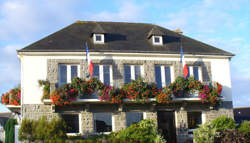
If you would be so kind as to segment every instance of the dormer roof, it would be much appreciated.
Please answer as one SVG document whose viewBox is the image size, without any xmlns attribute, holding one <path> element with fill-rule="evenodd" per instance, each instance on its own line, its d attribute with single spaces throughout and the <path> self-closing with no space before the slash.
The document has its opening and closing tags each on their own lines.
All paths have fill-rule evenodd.
<svg viewBox="0 0 250 143">
<path fill-rule="evenodd" d="M 102 27 L 101 25 L 97 23 L 95 27 L 92 32 L 94 34 L 105 34 L 106 32 Z"/>
<path fill-rule="evenodd" d="M 150 38 L 152 36 L 162 36 L 165 34 L 156 26 L 154 26 L 149 32 L 147 36 L 147 38 Z"/>
</svg>

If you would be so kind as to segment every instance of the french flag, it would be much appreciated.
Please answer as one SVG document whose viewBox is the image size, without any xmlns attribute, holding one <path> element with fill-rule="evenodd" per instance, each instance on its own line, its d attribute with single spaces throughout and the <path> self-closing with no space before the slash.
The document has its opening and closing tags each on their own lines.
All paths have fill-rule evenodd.
<svg viewBox="0 0 250 143">
<path fill-rule="evenodd" d="M 88 46 L 86 42 L 86 61 L 88 62 L 89 70 L 90 77 L 91 77 L 93 73 L 93 69 L 94 69 L 92 61 L 91 61 L 88 49 Z"/>
<path fill-rule="evenodd" d="M 187 78 L 189 70 L 188 72 L 188 69 L 187 64 L 185 62 L 183 51 L 182 45 L 181 44 L 181 48 L 180 51 L 181 49 L 180 53 L 181 57 L 180 56 L 181 60 L 180 58 L 183 68 L 184 77 Z"/>
</svg>

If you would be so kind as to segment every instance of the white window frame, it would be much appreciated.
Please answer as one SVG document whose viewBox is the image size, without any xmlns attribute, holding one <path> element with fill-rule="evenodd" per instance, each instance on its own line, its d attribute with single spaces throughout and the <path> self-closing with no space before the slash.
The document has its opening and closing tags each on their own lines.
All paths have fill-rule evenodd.
<svg viewBox="0 0 250 143">
<path fill-rule="evenodd" d="M 77 66 L 77 77 L 80 77 L 80 65 L 78 64 L 60 64 L 59 63 L 58 68 L 62 65 L 62 66 L 66 66 L 67 72 L 66 70 L 67 74 L 67 83 L 70 83 L 72 81 L 71 74 L 71 66 Z M 58 82 L 62 81 L 61 80 L 60 77 L 60 73 L 61 75 L 59 68 L 58 70 Z M 60 83 L 59 84 L 60 86 Z"/>
<path fill-rule="evenodd" d="M 78 113 L 79 127 L 79 132 L 77 133 L 65 133 L 69 136 L 76 136 L 80 134 L 81 132 L 82 134 L 82 127 L 81 122 L 82 124 L 81 120 L 82 118 L 80 113 Z M 64 113 L 63 114 L 72 115 L 76 115 L 78 114 L 73 114 L 75 113 L 71 114 Z"/>
<path fill-rule="evenodd" d="M 162 36 L 154 36 L 154 34 L 152 37 L 152 41 L 154 45 L 162 45 L 163 44 L 163 40 Z M 159 42 L 157 42 L 156 43 L 155 38 L 159 38 Z"/>
<path fill-rule="evenodd" d="M 107 66 L 105 65 L 95 64 L 99 66 L 99 78 L 102 83 L 104 83 L 104 75 L 103 66 Z M 110 74 L 110 86 L 113 86 L 113 74 L 112 65 L 106 65 L 109 66 L 110 70 L 109 68 Z"/>
<path fill-rule="evenodd" d="M 173 66 L 169 65 L 159 65 L 161 68 L 161 73 L 162 87 L 165 87 L 166 85 L 166 80 L 165 75 L 166 77 L 165 72 L 165 67 L 170 67 L 170 72 L 171 76 L 170 74 L 171 78 L 171 84 L 174 80 L 174 73 Z"/>
<path fill-rule="evenodd" d="M 96 44 L 104 44 L 104 34 L 93 34 L 93 42 Z M 101 36 L 101 41 L 97 41 L 96 38 L 96 36 Z"/>
<path fill-rule="evenodd" d="M 193 76 L 193 69 L 194 67 L 198 67 L 198 71 L 199 81 L 203 81 L 202 74 L 201 66 L 188 66 L 189 68 L 189 70 L 190 74 L 189 72 L 190 76 L 194 77 Z"/>
</svg>

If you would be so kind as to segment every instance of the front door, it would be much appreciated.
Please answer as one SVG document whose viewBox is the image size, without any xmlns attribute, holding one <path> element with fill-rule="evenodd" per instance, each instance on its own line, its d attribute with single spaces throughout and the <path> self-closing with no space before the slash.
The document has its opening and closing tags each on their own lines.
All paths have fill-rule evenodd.
<svg viewBox="0 0 250 143">
<path fill-rule="evenodd" d="M 176 134 L 175 123 L 174 112 L 170 111 L 159 111 L 157 112 L 158 120 L 158 129 L 163 136 L 167 141 L 167 143 L 176 143 Z"/>
</svg>

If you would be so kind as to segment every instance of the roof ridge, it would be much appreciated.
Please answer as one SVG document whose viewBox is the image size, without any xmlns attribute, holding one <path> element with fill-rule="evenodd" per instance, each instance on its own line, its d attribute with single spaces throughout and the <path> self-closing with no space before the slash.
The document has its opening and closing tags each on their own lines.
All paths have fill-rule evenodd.
<svg viewBox="0 0 250 143">
<path fill-rule="evenodd" d="M 155 26 L 159 26 L 158 25 L 151 23 L 137 22 L 124 22 L 126 21 L 123 22 L 119 21 L 121 22 L 115 21 L 84 21 L 78 20 L 74 23 L 80 24 L 89 23 L 101 24 L 99 23 L 116 23 L 131 24 L 143 24 Z"/>
</svg>

